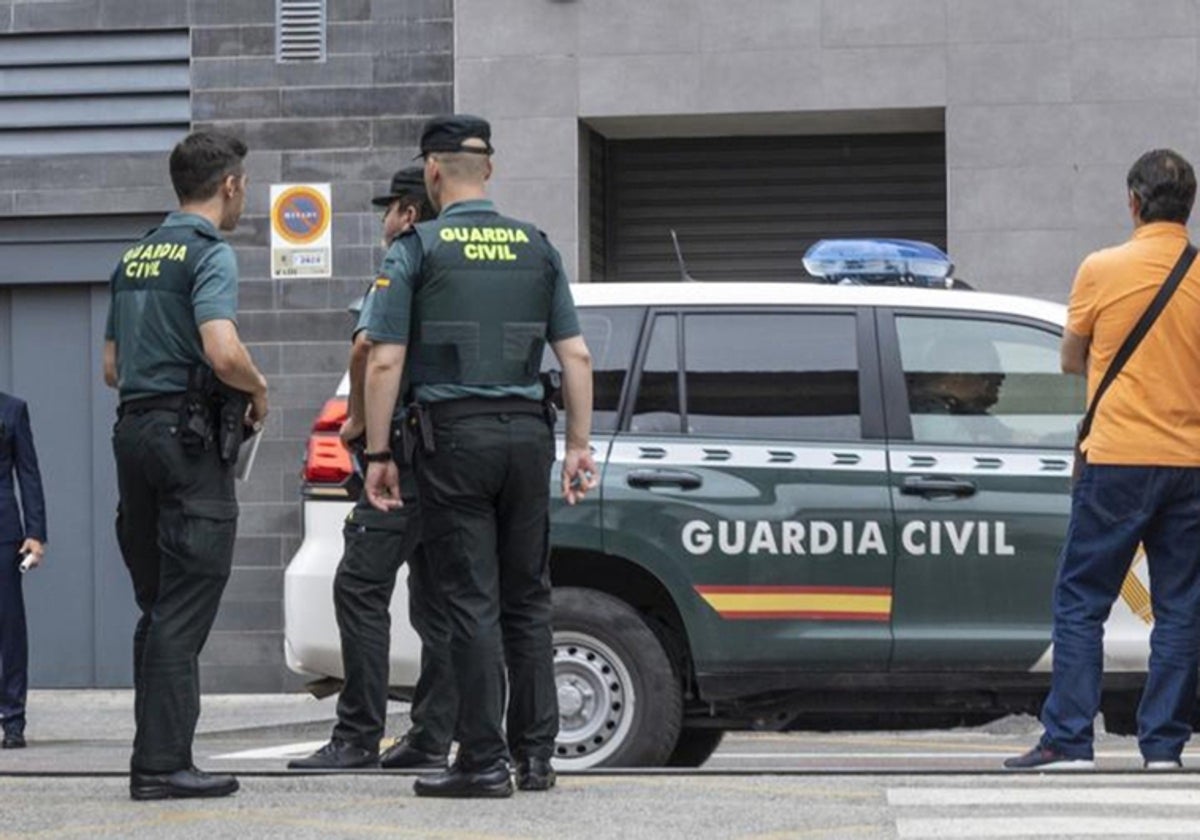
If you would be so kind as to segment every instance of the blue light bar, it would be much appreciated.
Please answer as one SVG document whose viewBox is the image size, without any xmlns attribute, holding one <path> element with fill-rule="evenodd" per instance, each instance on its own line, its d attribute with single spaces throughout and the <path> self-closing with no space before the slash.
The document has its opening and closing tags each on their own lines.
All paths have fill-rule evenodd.
<svg viewBox="0 0 1200 840">
<path fill-rule="evenodd" d="M 920 241 L 897 239 L 831 239 L 819 241 L 809 248 L 802 261 L 808 273 L 826 283 L 908 285 L 942 288 L 950 288 L 953 284 L 953 264 L 946 253 L 932 244 Z"/>
</svg>

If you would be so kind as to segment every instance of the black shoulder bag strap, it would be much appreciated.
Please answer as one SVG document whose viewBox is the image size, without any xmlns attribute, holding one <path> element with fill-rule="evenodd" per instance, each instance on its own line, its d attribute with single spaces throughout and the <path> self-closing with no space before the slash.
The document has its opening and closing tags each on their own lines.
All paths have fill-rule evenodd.
<svg viewBox="0 0 1200 840">
<path fill-rule="evenodd" d="M 1105 373 L 1078 428 L 1076 451 L 1077 463 L 1082 456 L 1081 445 L 1090 432 L 1098 403 L 1155 322 L 1182 281 L 1197 255 L 1197 248 L 1189 242 L 1175 264 L 1163 285 L 1124 341 Z"/>
</svg>

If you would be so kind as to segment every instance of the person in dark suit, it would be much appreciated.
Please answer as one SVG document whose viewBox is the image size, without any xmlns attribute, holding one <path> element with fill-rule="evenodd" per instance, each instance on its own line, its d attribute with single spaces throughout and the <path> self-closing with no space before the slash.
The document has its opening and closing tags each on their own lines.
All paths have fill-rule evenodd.
<svg viewBox="0 0 1200 840">
<path fill-rule="evenodd" d="M 41 562 L 47 537 L 44 499 L 27 404 L 16 397 L 0 392 L 0 720 L 3 726 L 2 748 L 24 748 L 25 711 L 28 651 L 20 565 L 22 554 L 29 553 L 29 568 Z M 21 503 L 18 507 L 16 486 L 19 482 Z"/>
</svg>

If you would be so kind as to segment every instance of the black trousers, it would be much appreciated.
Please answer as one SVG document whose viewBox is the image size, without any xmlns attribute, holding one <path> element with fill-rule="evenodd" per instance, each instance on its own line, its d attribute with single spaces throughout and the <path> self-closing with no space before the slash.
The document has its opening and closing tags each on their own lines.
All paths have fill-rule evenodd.
<svg viewBox="0 0 1200 840">
<path fill-rule="evenodd" d="M 215 449 L 195 454 L 186 453 L 177 437 L 177 411 L 153 410 L 122 415 L 115 427 L 113 441 L 119 487 L 117 536 L 141 615 L 134 634 L 135 732 L 131 768 L 145 772 L 170 772 L 192 765 L 192 743 L 199 712 L 198 657 L 212 627 L 231 568 L 238 513 L 232 465 L 221 465 Z"/>
<path fill-rule="evenodd" d="M 359 501 L 344 525 L 344 552 L 334 579 L 334 606 L 340 634 L 345 683 L 339 697 L 333 737 L 372 750 L 377 749 L 385 727 L 389 669 L 390 622 L 389 607 L 400 565 L 409 562 L 409 617 L 422 643 L 420 673 L 411 704 L 412 727 L 406 735 L 411 745 L 427 753 L 446 754 L 453 739 L 458 708 L 457 691 L 451 672 L 448 621 L 439 591 L 432 581 L 430 565 L 421 545 L 420 513 L 415 481 L 410 470 L 402 476 L 403 509 L 386 513 L 375 510 L 364 498 Z"/>
<path fill-rule="evenodd" d="M 5 733 L 24 733 L 27 689 L 27 674 L 28 652 L 27 629 L 18 552 L 20 543 L 0 541 L 0 719 Z"/>
<path fill-rule="evenodd" d="M 417 469 L 425 542 L 438 584 L 444 594 L 450 618 L 452 661 L 461 703 L 458 721 L 459 765 L 469 770 L 509 757 L 551 758 L 558 729 L 558 714 L 553 665 L 548 539 L 549 472 L 554 458 L 553 437 L 544 418 L 528 414 L 485 414 L 434 423 L 435 454 L 418 454 Z M 503 725 L 507 667 L 508 686 L 507 739 Z"/>
</svg>

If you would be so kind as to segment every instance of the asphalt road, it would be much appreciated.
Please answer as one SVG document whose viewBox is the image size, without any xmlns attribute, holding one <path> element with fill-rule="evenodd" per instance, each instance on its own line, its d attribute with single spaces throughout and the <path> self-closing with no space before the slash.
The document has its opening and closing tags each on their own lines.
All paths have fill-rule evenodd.
<svg viewBox="0 0 1200 840">
<path fill-rule="evenodd" d="M 556 790 L 498 802 L 424 800 L 412 795 L 410 775 L 380 771 L 316 775 L 286 773 L 286 757 L 303 753 L 327 737 L 333 705 L 300 697 L 208 697 L 196 744 L 197 763 L 206 769 L 239 772 L 243 790 L 226 800 L 133 803 L 127 797 L 126 769 L 131 731 L 127 692 L 39 692 L 31 699 L 30 749 L 0 752 L 0 837 L 227 838 L 542 838 L 736 838 L 742 840 L 809 838 L 1200 837 L 1200 787 L 1190 773 L 1151 774 L 1141 770 L 1134 739 L 1102 736 L 1098 744 L 1099 772 L 1026 775 L 1002 772 L 999 761 L 1030 746 L 1039 731 L 1032 718 L 1010 718 L 985 727 L 944 731 L 843 733 L 742 733 L 731 735 L 704 768 L 691 772 L 597 772 L 562 776 Z M 407 723 L 404 707 L 396 706 L 388 730 L 399 733 Z"/>
</svg>

